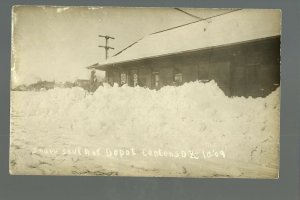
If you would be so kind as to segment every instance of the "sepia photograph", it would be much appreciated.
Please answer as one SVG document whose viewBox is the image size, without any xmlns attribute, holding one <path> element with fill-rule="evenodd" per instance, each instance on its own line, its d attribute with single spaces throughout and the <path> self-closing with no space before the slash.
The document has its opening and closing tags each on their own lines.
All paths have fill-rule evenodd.
<svg viewBox="0 0 300 200">
<path fill-rule="evenodd" d="M 203 8 L 182 8 L 104 7 L 72 6 L 68 7 L 54 6 L 24 6 L 13 6 L 12 15 L 10 114 L 10 137 L 9 170 L 11 175 L 93 176 L 183 177 L 200 178 L 229 178 L 278 179 L 280 168 L 280 62 L 281 9 Z"/>
</svg>

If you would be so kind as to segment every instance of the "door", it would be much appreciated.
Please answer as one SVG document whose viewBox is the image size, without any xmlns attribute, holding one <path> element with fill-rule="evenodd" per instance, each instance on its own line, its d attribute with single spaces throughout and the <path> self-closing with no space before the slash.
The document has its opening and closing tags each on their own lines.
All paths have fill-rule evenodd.
<svg viewBox="0 0 300 200">
<path fill-rule="evenodd" d="M 160 85 L 159 80 L 160 82 L 159 78 L 160 80 L 159 76 L 159 72 L 153 72 L 152 75 L 152 88 L 154 89 L 158 89 Z"/>
<path fill-rule="evenodd" d="M 133 87 L 139 86 L 138 85 L 138 71 L 135 69 L 131 70 L 130 69 L 129 85 Z"/>
<path fill-rule="evenodd" d="M 127 73 L 123 71 L 123 72 L 120 73 L 120 84 L 121 86 L 125 84 L 127 84 L 127 78 L 128 80 L 127 75 Z"/>
</svg>

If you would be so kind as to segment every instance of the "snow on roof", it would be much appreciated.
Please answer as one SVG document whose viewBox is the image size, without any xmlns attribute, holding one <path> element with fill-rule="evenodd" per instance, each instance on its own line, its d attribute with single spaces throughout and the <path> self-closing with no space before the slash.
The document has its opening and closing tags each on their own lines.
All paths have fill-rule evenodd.
<svg viewBox="0 0 300 200">
<path fill-rule="evenodd" d="M 98 67 L 135 60 L 172 54 L 205 48 L 236 43 L 280 35 L 280 22 L 281 14 L 280 10 L 252 9 L 239 9 L 241 10 L 230 11 L 226 14 L 221 15 L 204 20 L 201 20 L 170 29 L 150 34 L 130 45 L 112 57 L 95 65 L 99 66 Z"/>
</svg>

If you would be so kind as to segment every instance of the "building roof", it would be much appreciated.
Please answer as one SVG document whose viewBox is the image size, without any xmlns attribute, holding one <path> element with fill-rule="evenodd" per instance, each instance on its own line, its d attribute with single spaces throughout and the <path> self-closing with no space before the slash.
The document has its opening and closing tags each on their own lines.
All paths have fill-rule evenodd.
<svg viewBox="0 0 300 200">
<path fill-rule="evenodd" d="M 148 58 L 180 53 L 188 51 L 231 44 L 248 41 L 280 35 L 280 30 L 281 14 L 280 10 L 252 9 L 240 9 L 236 10 L 232 10 L 220 15 L 193 22 L 151 34 L 142 38 L 124 49 L 118 53 L 104 61 L 95 64 L 89 67 L 94 68 L 103 69 L 110 65 Z"/>
</svg>

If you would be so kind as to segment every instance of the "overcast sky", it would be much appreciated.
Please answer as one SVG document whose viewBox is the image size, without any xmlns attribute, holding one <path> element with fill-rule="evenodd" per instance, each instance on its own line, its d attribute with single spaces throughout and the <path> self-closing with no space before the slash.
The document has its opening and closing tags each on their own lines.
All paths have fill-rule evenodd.
<svg viewBox="0 0 300 200">
<path fill-rule="evenodd" d="M 116 40 L 110 40 L 110 45 L 116 49 L 109 52 L 112 55 L 144 36 L 157 31 L 197 20 L 198 19 L 172 8 L 156 9 L 145 8 L 141 9 L 135 8 L 101 8 L 93 9 L 86 7 L 72 7 L 68 8 L 60 7 L 17 7 L 14 11 L 13 47 L 14 51 L 13 85 L 27 84 L 42 80 L 61 82 L 66 81 L 73 81 L 78 78 L 86 80 L 89 76 L 89 72 L 86 67 L 105 59 L 105 53 L 104 49 L 97 46 L 106 44 L 104 38 L 99 38 L 98 34 L 114 36 Z M 203 18 L 216 15 L 227 10 L 223 10 L 183 9 L 192 14 Z"/>
</svg>

